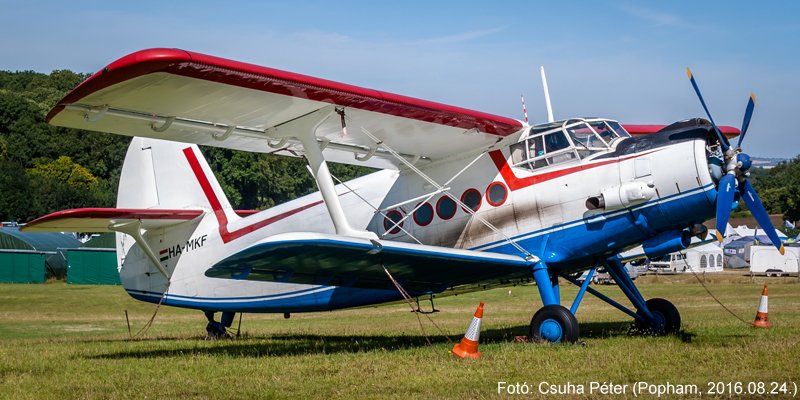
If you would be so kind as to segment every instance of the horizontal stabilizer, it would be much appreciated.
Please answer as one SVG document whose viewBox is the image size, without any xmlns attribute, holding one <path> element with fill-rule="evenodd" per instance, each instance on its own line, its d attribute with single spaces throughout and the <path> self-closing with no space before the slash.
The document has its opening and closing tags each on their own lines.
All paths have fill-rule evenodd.
<svg viewBox="0 0 800 400">
<path fill-rule="evenodd" d="M 412 295 L 436 293 L 457 285 L 504 277 L 513 278 L 530 276 L 532 263 L 522 257 L 502 254 L 405 243 L 392 241 L 377 241 L 327 234 L 296 232 L 273 236 L 221 261 L 205 272 L 206 276 L 218 278 L 366 288 L 392 289 L 393 285 L 383 269 L 384 266 L 401 285 Z"/>
<path fill-rule="evenodd" d="M 143 229 L 159 228 L 174 225 L 194 219 L 202 215 L 205 211 L 197 209 L 151 209 L 107 208 L 82 208 L 61 211 L 41 217 L 25 225 L 20 230 L 30 232 L 112 232 L 109 227 L 113 224 L 139 220 L 142 224 Z"/>
</svg>

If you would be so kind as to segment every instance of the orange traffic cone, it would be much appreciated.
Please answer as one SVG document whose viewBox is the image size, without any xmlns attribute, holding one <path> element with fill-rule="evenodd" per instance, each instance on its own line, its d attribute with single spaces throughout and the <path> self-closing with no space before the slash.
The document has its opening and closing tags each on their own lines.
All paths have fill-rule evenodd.
<svg viewBox="0 0 800 400">
<path fill-rule="evenodd" d="M 471 358 L 476 359 L 480 358 L 481 354 L 478 350 L 478 344 L 480 333 L 480 328 L 484 303 L 480 302 L 472 320 L 468 327 L 464 337 L 461 341 L 453 347 L 452 352 L 455 356 L 462 358 Z"/>
<path fill-rule="evenodd" d="M 771 328 L 772 326 L 768 319 L 768 291 L 766 283 L 763 288 L 762 294 L 758 310 L 753 325 L 754 327 L 763 328 Z"/>
</svg>

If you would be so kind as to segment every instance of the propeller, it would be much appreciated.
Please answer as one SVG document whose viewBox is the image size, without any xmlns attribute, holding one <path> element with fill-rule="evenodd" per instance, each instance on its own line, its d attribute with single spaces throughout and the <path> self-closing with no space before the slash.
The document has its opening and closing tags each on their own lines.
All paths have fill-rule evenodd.
<svg viewBox="0 0 800 400">
<path fill-rule="evenodd" d="M 738 192 L 759 225 L 763 228 L 767 235 L 782 255 L 784 254 L 784 247 L 764 207 L 755 190 L 749 181 L 749 169 L 752 163 L 750 157 L 742 151 L 741 145 L 748 129 L 755 105 L 755 94 L 751 94 L 747 104 L 743 119 L 741 132 L 736 147 L 731 147 L 730 143 L 727 138 L 723 135 L 713 119 L 704 100 L 691 70 L 687 67 L 687 75 L 713 127 L 723 151 L 725 174 L 718 183 L 718 191 L 716 203 L 716 233 L 718 240 L 722 242 L 730 215 L 735 195 Z"/>
</svg>

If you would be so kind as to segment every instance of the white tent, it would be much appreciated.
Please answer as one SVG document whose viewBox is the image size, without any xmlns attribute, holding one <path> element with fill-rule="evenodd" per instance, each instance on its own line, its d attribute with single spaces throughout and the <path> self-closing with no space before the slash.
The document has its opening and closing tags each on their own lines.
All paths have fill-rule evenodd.
<svg viewBox="0 0 800 400">
<path fill-rule="evenodd" d="M 723 249 L 716 243 L 706 243 L 706 244 L 686 250 L 685 251 L 687 264 L 689 265 L 690 270 L 696 273 L 709 272 L 723 272 Z"/>
<path fill-rule="evenodd" d="M 668 254 L 657 260 L 652 260 L 649 265 L 648 269 L 660 272 L 693 272 L 697 273 L 710 272 L 719 272 L 723 271 L 723 250 L 716 241 L 707 243 L 701 245 L 697 245 L 700 240 L 692 237 L 693 247 L 688 249 Z M 621 254 L 624 258 L 643 255 L 643 248 L 639 246 Z M 710 235 L 714 235 L 713 230 L 710 230 Z"/>
<path fill-rule="evenodd" d="M 753 237 L 757 234 L 760 236 L 765 236 L 766 234 L 764 230 L 759 227 L 754 228 L 750 228 L 745 225 L 741 225 L 735 228 L 733 228 L 729 223 L 726 229 L 726 243 L 730 241 L 734 240 L 740 237 Z M 776 230 L 777 236 L 783 240 L 787 239 L 787 237 L 782 231 Z"/>
</svg>

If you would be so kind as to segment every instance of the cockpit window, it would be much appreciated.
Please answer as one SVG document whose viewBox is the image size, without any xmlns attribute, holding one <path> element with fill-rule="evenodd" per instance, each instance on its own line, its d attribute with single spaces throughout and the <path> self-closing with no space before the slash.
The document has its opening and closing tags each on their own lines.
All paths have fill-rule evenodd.
<svg viewBox="0 0 800 400">
<path fill-rule="evenodd" d="M 548 154 L 570 147 L 570 144 L 563 132 L 560 130 L 543 136 L 546 144 Z"/>
<path fill-rule="evenodd" d="M 533 126 L 524 140 L 510 146 L 512 162 L 514 166 L 531 170 L 579 160 L 593 154 L 609 150 L 613 141 L 619 137 L 630 137 L 619 124 L 614 121 L 594 118 L 590 119 L 575 119 Z"/>
<path fill-rule="evenodd" d="M 586 123 L 582 123 L 567 128 L 567 131 L 575 143 L 583 146 L 588 150 L 599 148 L 605 150 L 607 144 L 598 136 L 595 133 Z"/>
<path fill-rule="evenodd" d="M 618 123 L 615 121 L 606 121 L 607 124 L 621 137 L 631 137 L 629 133 Z"/>
<path fill-rule="evenodd" d="M 606 144 L 610 144 L 613 139 L 614 139 L 620 136 L 614 131 L 603 121 L 596 121 L 592 122 L 589 122 L 589 124 L 592 128 L 603 140 Z"/>
</svg>

